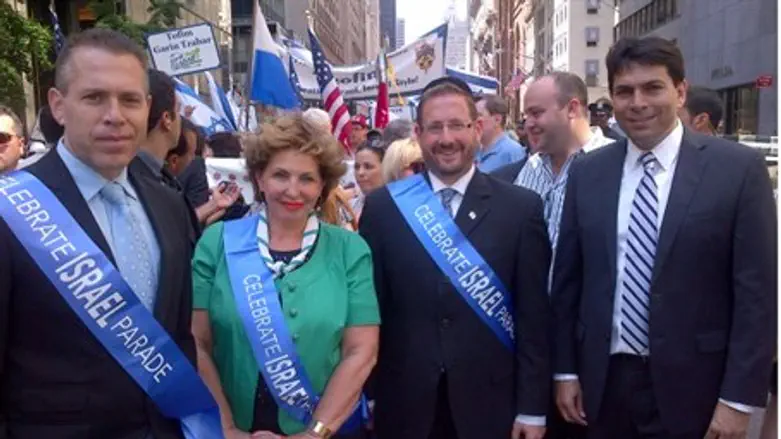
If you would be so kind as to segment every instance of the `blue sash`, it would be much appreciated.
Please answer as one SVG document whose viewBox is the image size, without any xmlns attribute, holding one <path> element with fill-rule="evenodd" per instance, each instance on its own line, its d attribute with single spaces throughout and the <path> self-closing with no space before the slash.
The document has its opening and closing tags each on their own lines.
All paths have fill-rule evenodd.
<svg viewBox="0 0 781 439">
<path fill-rule="evenodd" d="M 449 279 L 465 301 L 506 347 L 511 350 L 515 349 L 514 339 L 515 335 L 512 297 L 499 278 L 463 234 L 451 217 L 445 210 L 439 198 L 432 190 L 423 175 L 419 174 L 387 185 L 395 203 L 413 232 L 440 269 Z"/>
<path fill-rule="evenodd" d="M 187 439 L 223 438 L 218 406 L 194 368 L 175 343 L 140 301 L 106 256 L 87 235 L 51 191 L 32 175 L 25 171 L 19 171 L 0 178 L 0 214 L 16 237 L 72 310 L 118 363 L 136 382 L 156 404 L 165 416 L 180 420 L 183 433 Z"/>
<path fill-rule="evenodd" d="M 298 357 L 293 340 L 284 319 L 284 314 L 274 282 L 273 274 L 262 260 L 258 247 L 256 234 L 259 215 L 253 215 L 245 218 L 224 222 L 223 237 L 226 259 L 236 305 L 263 379 L 278 406 L 300 423 L 306 425 L 310 423 L 319 398 Z M 361 425 L 361 412 L 357 410 L 339 431 L 351 431 Z"/>
</svg>

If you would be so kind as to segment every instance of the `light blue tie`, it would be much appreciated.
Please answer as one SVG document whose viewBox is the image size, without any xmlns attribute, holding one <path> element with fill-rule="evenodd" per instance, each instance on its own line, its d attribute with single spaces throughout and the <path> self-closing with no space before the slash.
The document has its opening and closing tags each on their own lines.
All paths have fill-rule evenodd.
<svg viewBox="0 0 781 439">
<path fill-rule="evenodd" d="M 626 265 L 624 269 L 624 279 L 622 285 L 621 316 L 621 340 L 638 355 L 647 355 L 649 351 L 649 322 L 651 282 L 658 240 L 658 205 L 657 186 L 653 177 L 659 163 L 652 153 L 648 152 L 641 156 L 639 160 L 644 168 L 644 174 L 635 194 L 630 213 L 626 254 Z"/>
<path fill-rule="evenodd" d="M 455 216 L 453 211 L 452 204 L 455 197 L 458 193 L 455 189 L 449 188 L 444 188 L 439 191 L 440 197 L 441 197 L 441 201 L 447 212 L 451 217 Z"/>
<path fill-rule="evenodd" d="M 153 311 L 155 293 L 154 288 L 154 272 L 151 263 L 151 256 L 148 244 L 141 229 L 139 220 L 134 217 L 130 209 L 128 195 L 119 183 L 112 182 L 103 187 L 100 193 L 109 206 L 107 210 L 111 233 L 114 254 L 118 269 L 133 291 L 148 310 Z"/>
</svg>

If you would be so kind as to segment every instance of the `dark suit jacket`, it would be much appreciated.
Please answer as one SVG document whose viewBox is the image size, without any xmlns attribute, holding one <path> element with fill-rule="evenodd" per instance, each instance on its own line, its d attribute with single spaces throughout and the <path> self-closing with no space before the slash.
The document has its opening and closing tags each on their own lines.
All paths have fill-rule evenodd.
<svg viewBox="0 0 781 439">
<path fill-rule="evenodd" d="M 498 179 L 514 185 L 515 180 L 527 161 L 529 156 L 527 157 L 519 161 L 505 165 L 497 169 L 490 173 L 490 175 Z"/>
<path fill-rule="evenodd" d="M 752 406 L 764 406 L 775 344 L 777 240 L 775 205 L 770 181 L 763 157 L 750 148 L 731 142 L 685 131 L 659 238 L 651 288 L 650 333 L 650 368 L 654 391 L 663 424 L 671 433 L 705 432 L 719 397 Z M 558 244 L 552 294 L 555 329 L 554 368 L 557 373 L 578 373 L 583 390 L 587 417 L 598 417 L 608 372 L 617 259 L 617 205 L 627 144 L 625 139 L 583 156 L 571 167 Z"/>
<path fill-rule="evenodd" d="M 155 181 L 177 193 L 184 202 L 188 210 L 190 227 L 187 229 L 191 240 L 193 249 L 201 235 L 202 228 L 194 208 L 186 194 L 182 185 L 176 177 L 164 168 L 158 173 L 154 172 L 145 161 L 136 156 L 130 165 L 130 170 L 140 176 Z"/>
<path fill-rule="evenodd" d="M 516 414 L 545 415 L 548 405 L 550 375 L 548 327 L 549 306 L 546 288 L 550 251 L 540 198 L 533 192 L 504 183 L 477 171 L 469 185 L 455 221 L 513 295 L 516 323 L 516 352 L 510 352 L 471 309 L 436 265 L 405 222 L 386 187 L 369 194 L 361 219 L 360 231 L 371 247 L 375 269 L 375 280 L 382 317 L 380 352 L 376 375 L 375 427 L 380 439 L 427 439 L 435 414 L 438 384 L 442 375 L 446 374 L 452 413 L 460 439 L 504 439 L 509 437 Z"/>
<path fill-rule="evenodd" d="M 182 437 L 179 422 L 164 418 L 155 405 L 109 354 L 72 311 L 11 232 L 6 223 L 0 218 L 0 354 L 0 438 L 17 439 L 57 438 L 62 439 L 145 439 L 150 431 L 156 439 L 177 439 Z M 139 174 L 131 167 L 129 177 L 141 200 L 154 228 L 161 251 L 161 268 L 154 316 L 191 361 L 195 363 L 195 346 L 190 330 L 192 303 L 190 262 L 193 250 L 185 230 L 189 220 L 187 210 L 180 195 Z M 90 210 L 58 154 L 51 153 L 27 169 L 49 187 L 100 249 L 113 261 L 114 257 Z"/>
<path fill-rule="evenodd" d="M 178 177 L 184 193 L 194 208 L 198 208 L 209 200 L 210 195 L 206 173 L 205 160 L 201 157 L 195 157 L 192 161 Z"/>
</svg>

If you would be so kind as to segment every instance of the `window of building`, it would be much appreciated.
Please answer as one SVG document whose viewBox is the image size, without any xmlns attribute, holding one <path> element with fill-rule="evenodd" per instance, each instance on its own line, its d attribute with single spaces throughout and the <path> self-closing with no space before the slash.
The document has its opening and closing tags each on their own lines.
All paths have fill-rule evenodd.
<svg viewBox="0 0 781 439">
<path fill-rule="evenodd" d="M 586 27 L 585 31 L 585 35 L 586 43 L 587 47 L 597 47 L 599 40 L 599 34 L 600 28 L 591 26 L 590 27 Z"/>
<path fill-rule="evenodd" d="M 585 79 L 586 85 L 592 87 L 597 86 L 598 82 L 599 68 L 599 59 L 589 59 L 585 61 Z"/>
<path fill-rule="evenodd" d="M 601 0 L 586 0 L 586 6 L 588 15 L 589 14 L 597 14 L 599 10 L 599 7 Z"/>
<path fill-rule="evenodd" d="M 724 103 L 724 134 L 756 134 L 758 126 L 758 116 L 759 92 L 754 83 L 721 90 L 720 94 Z"/>
</svg>

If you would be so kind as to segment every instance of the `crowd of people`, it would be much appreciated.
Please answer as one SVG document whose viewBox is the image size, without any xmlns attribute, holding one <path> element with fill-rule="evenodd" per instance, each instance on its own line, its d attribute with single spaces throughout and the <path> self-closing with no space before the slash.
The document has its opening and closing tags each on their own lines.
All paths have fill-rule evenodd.
<svg viewBox="0 0 781 439">
<path fill-rule="evenodd" d="M 336 438 L 423 439 L 734 439 L 746 437 L 750 415 L 766 405 L 776 350 L 777 222 L 773 188 L 762 156 L 751 148 L 714 136 L 722 116 L 717 94 L 687 85 L 683 56 L 673 43 L 656 37 L 620 39 L 605 58 L 611 99 L 591 102 L 583 79 L 569 72 L 552 72 L 532 80 L 523 99 L 523 119 L 508 127 L 508 103 L 499 96 L 474 96 L 468 85 L 452 77 L 437 78 L 422 90 L 415 121 L 395 120 L 382 130 L 371 129 L 363 115 L 351 118 L 354 182 L 344 180 L 347 162 L 343 146 L 332 135 L 329 114 L 317 108 L 277 115 L 253 133 L 204 135 L 180 107 L 172 78 L 147 66 L 145 50 L 115 30 L 93 29 L 72 36 L 57 58 L 54 86 L 39 117 L 40 145 L 28 146 L 22 124 L 9 108 L 0 106 L 0 439 Z M 205 162 L 208 157 L 244 158 L 255 198 L 245 200 L 234 183 L 208 187 Z M 768 410 L 763 438 L 775 437 L 775 413 Z"/>
</svg>

